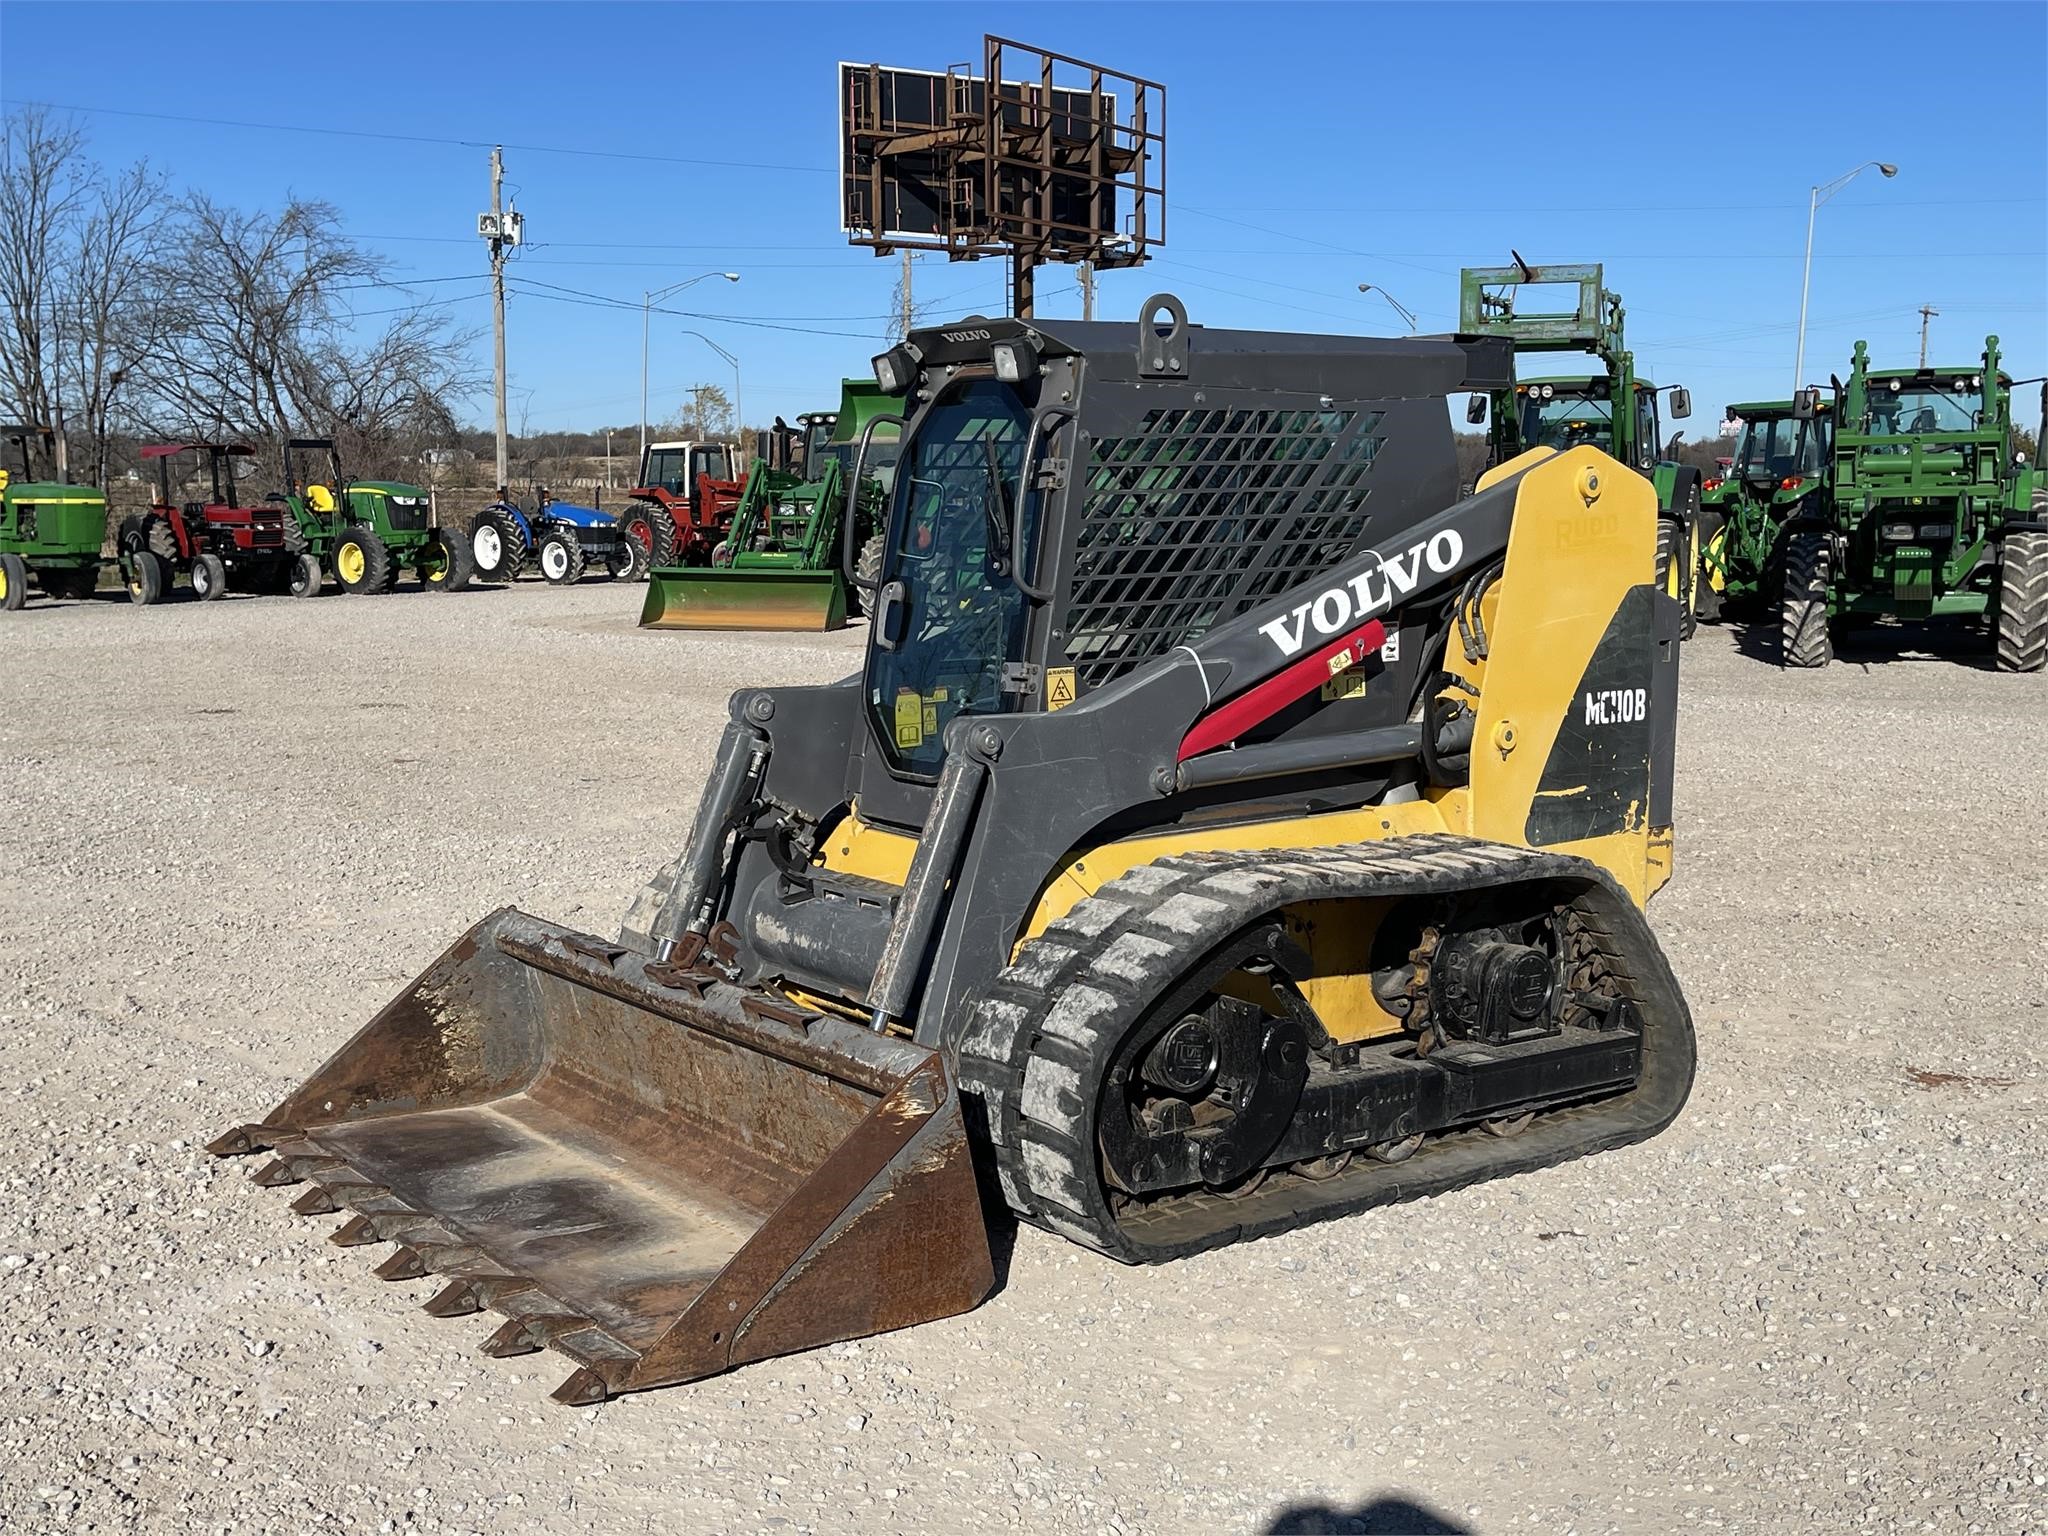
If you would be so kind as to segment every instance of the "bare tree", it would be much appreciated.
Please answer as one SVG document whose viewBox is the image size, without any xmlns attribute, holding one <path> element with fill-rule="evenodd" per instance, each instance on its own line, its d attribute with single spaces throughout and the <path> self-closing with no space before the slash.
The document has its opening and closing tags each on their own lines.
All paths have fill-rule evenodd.
<svg viewBox="0 0 2048 1536">
<path fill-rule="evenodd" d="M 0 329 L 0 377 L 15 411 L 34 424 L 51 424 L 57 419 L 57 270 L 68 228 L 81 200 L 82 135 L 76 128 L 54 121 L 44 107 L 30 107 L 0 122 L 0 303 L 9 325 Z M 38 449 L 32 460 L 36 473 L 45 472 Z"/>
<path fill-rule="evenodd" d="M 343 236 L 337 211 L 323 202 L 294 199 L 275 215 L 243 212 L 194 193 L 182 204 L 180 237 L 160 270 L 167 338 L 146 385 L 155 415 L 190 429 L 278 442 L 303 433 L 336 436 L 353 467 L 388 471 L 453 430 L 452 404 L 477 382 L 465 360 L 469 341 L 425 304 L 405 308 L 368 342 L 361 341 L 344 295 L 356 291 L 396 292 L 381 261 Z"/>
<path fill-rule="evenodd" d="M 57 297 L 63 318 L 60 350 L 64 381 L 78 403 L 91 454 L 91 484 L 107 483 L 110 429 L 117 393 L 154 352 L 161 337 L 162 310 L 155 300 L 153 277 L 165 232 L 165 182 L 145 161 L 112 178 L 96 177 L 78 212 L 75 237 Z"/>
</svg>

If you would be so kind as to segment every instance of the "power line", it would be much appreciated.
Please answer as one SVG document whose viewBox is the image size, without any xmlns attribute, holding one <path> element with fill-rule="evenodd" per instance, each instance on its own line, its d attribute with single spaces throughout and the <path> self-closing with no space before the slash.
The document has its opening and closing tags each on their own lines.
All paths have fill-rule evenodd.
<svg viewBox="0 0 2048 1536">
<path fill-rule="evenodd" d="M 732 161 L 484 140 L 471 140 L 281 122 L 254 122 L 117 108 L 66 104 L 26 98 L 0 98 L 0 104 L 94 115 L 122 117 L 265 132 L 284 132 L 466 149 L 499 147 L 529 153 L 705 167 L 827 174 L 837 174 L 834 167 Z"/>
</svg>

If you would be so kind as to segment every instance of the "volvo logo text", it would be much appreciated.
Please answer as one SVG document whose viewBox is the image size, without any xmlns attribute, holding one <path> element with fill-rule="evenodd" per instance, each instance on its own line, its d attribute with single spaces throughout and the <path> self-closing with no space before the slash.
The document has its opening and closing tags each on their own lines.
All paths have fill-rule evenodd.
<svg viewBox="0 0 2048 1536">
<path fill-rule="evenodd" d="M 1372 564 L 1342 584 L 1332 586 L 1294 607 L 1291 613 L 1258 626 L 1285 656 L 1292 657 L 1304 650 L 1311 636 L 1330 638 L 1388 610 L 1420 586 L 1425 568 L 1433 575 L 1446 575 L 1457 569 L 1463 555 L 1463 538 L 1456 529 L 1445 529 L 1393 556 L 1371 555 Z"/>
</svg>

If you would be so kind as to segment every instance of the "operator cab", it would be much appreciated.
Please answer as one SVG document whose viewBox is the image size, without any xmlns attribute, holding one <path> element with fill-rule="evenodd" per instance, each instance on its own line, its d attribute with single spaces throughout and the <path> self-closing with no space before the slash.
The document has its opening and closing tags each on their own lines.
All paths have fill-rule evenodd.
<svg viewBox="0 0 2048 1536">
<path fill-rule="evenodd" d="M 1871 375 L 1868 382 L 1866 435 L 1881 437 L 1908 438 L 1947 433 L 1974 433 L 1984 425 L 1985 385 L 1982 367 L 1951 370 L 1931 370 Z M 1906 441 L 1872 444 L 1865 451 L 1875 454 L 1908 454 L 1913 446 Z M 2009 386 L 2010 381 L 2001 377 L 1998 383 Z"/>
<path fill-rule="evenodd" d="M 1794 489 L 1792 482 L 1819 477 L 1828 461 L 1832 436 L 1832 419 L 1823 413 L 1806 419 L 1795 418 L 1790 402 L 1778 406 L 1731 408 L 1733 414 L 1741 415 L 1744 424 L 1734 461 L 1733 474 L 1757 490 Z"/>
<path fill-rule="evenodd" d="M 1514 394 L 1522 449 L 1548 447 L 1561 451 L 1588 445 L 1612 456 L 1616 450 L 1611 380 L 1603 375 L 1531 380 L 1516 385 Z M 1648 472 L 1661 444 L 1656 387 L 1639 379 L 1634 386 L 1635 437 L 1641 469 Z"/>
<path fill-rule="evenodd" d="M 673 496 L 685 498 L 691 495 L 700 476 L 719 481 L 733 480 L 730 451 L 725 444 L 655 443 L 649 445 L 641 483 L 645 486 L 661 488 Z"/>
</svg>

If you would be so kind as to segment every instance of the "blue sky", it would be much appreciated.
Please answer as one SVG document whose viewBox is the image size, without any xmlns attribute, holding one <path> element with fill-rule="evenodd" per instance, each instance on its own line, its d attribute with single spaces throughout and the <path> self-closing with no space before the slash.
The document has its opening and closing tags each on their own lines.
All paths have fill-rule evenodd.
<svg viewBox="0 0 2048 1536">
<path fill-rule="evenodd" d="M 698 380 L 730 385 L 733 371 L 684 328 L 700 330 L 739 357 L 749 420 L 826 404 L 882 343 L 896 263 L 844 245 L 836 205 L 835 62 L 872 60 L 930 69 L 977 56 L 985 29 L 1145 75 L 1168 87 L 1168 241 L 1148 268 L 1102 275 L 1098 314 L 1123 318 L 1160 287 L 1180 292 L 1199 324 L 1397 334 L 1402 322 L 1359 282 L 1381 283 L 1434 330 L 1453 323 L 1459 265 L 1504 262 L 1511 246 L 1533 261 L 1601 260 L 1625 300 L 1640 367 L 1695 392 L 1694 434 L 1710 430 L 1724 401 L 1785 393 L 1790 384 L 1808 189 L 1869 158 L 1897 161 L 1895 181 L 1867 172 L 1820 212 L 1807 351 L 1810 377 L 1841 369 L 1859 336 L 1883 363 L 1916 357 L 1921 304 L 1935 304 L 1936 355 L 1968 360 L 1996 330 L 2015 377 L 2048 372 L 2048 5 L 2002 5 L 761 5 L 429 4 L 47 5 L 0 5 L 9 104 L 39 92 L 61 105 L 531 146 L 506 149 L 508 183 L 528 224 L 509 309 L 512 421 L 535 429 L 629 423 L 638 417 L 641 292 L 708 270 L 738 270 L 669 302 L 724 319 L 655 319 L 652 375 L 657 418 Z M 487 150 L 88 113 L 79 116 L 102 160 L 149 158 L 181 183 L 251 208 L 295 194 L 334 202 L 352 235 L 479 333 L 478 359 L 489 359 L 484 251 L 473 222 L 487 202 Z M 921 258 L 916 282 L 945 318 L 1002 307 L 1002 265 Z M 1070 268 L 1040 275 L 1040 315 L 1079 313 Z M 81 26 L 113 44 L 57 74 L 21 67 L 26 60 L 75 58 Z M 616 310 L 538 284 L 634 302 Z M 362 295 L 364 313 L 405 301 L 395 293 Z"/>
</svg>

